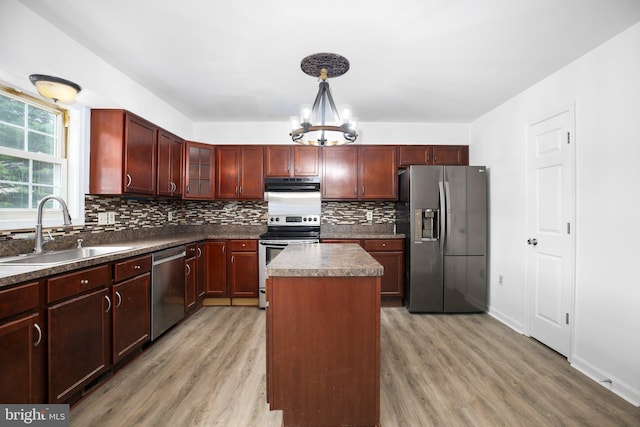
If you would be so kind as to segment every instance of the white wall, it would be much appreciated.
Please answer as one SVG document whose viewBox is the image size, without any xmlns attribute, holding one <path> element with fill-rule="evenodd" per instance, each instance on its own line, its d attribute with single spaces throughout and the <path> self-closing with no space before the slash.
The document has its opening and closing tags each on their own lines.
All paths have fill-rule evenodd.
<svg viewBox="0 0 640 427">
<path fill-rule="evenodd" d="M 361 123 L 357 143 L 362 144 L 458 144 L 465 145 L 469 143 L 469 125 L 456 123 Z M 291 144 L 289 125 L 288 121 L 273 123 L 256 122 L 196 123 L 194 132 L 195 140 L 215 144 Z"/>
<path fill-rule="evenodd" d="M 573 365 L 597 381 L 611 378 L 613 390 L 635 404 L 640 405 L 640 281 L 637 267 L 640 261 L 640 230 L 638 218 L 640 214 L 640 59 L 640 27 L 639 23 L 537 84 L 474 121 L 470 128 L 471 155 L 474 160 L 490 167 L 491 257 L 490 312 L 516 329 L 523 330 L 525 311 L 525 277 L 527 248 L 525 230 L 525 156 L 527 124 L 534 119 L 573 103 L 576 109 L 576 251 L 574 341 L 570 359 Z M 497 285 L 497 274 L 504 274 L 504 286 Z"/>
<path fill-rule="evenodd" d="M 38 95 L 28 79 L 29 74 L 48 74 L 64 78 L 78 83 L 83 89 L 78 98 L 76 108 L 84 106 L 92 108 L 123 108 L 131 111 L 160 126 L 185 138 L 191 138 L 193 130 L 193 124 L 188 118 L 121 72 L 53 26 L 16 0 L 1 0 L 0 5 L 0 83 Z"/>
</svg>

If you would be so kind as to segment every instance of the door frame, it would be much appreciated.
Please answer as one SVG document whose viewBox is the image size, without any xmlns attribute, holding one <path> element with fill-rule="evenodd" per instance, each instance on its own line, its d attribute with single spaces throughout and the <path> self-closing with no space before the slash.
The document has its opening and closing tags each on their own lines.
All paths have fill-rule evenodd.
<svg viewBox="0 0 640 427">
<path fill-rule="evenodd" d="M 570 135 L 569 154 L 569 174 L 571 181 L 570 186 L 570 213 L 569 217 L 570 225 L 570 269 L 571 273 L 569 315 L 569 350 L 566 358 L 571 363 L 575 342 L 575 304 L 576 282 L 576 240 L 578 228 L 576 221 L 576 127 L 575 100 L 564 106 L 547 112 L 529 121 L 526 126 L 525 163 L 525 193 L 526 197 L 525 236 L 530 232 L 532 217 L 531 219 L 530 184 L 530 169 L 532 161 L 529 156 L 532 142 L 530 129 L 535 125 L 558 115 L 565 113 L 569 113 L 569 129 Z M 529 258 L 534 255 L 528 250 L 525 259 L 525 275 L 524 304 L 524 334 L 531 337 L 530 317 L 533 310 L 533 302 L 529 297 L 533 284 L 530 279 Z M 527 243 L 523 239 L 523 244 Z"/>
</svg>

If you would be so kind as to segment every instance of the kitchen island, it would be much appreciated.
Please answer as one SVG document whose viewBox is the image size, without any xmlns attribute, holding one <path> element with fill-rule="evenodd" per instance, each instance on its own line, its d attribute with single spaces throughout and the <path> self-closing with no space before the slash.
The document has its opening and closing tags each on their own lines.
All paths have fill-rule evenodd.
<svg viewBox="0 0 640 427">
<path fill-rule="evenodd" d="M 271 410 L 283 410 L 283 426 L 379 426 L 380 398 L 380 286 L 383 267 L 357 244 L 310 244 L 287 246 L 267 267 L 267 398 Z"/>
</svg>

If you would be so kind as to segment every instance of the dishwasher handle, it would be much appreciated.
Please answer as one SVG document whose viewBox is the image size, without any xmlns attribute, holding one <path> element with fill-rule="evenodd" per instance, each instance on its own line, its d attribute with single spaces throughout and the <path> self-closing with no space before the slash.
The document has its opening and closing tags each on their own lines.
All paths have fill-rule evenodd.
<svg viewBox="0 0 640 427">
<path fill-rule="evenodd" d="M 175 255 L 163 258 L 154 258 L 153 261 L 153 265 L 155 266 L 181 258 L 185 258 L 186 256 L 186 252 L 184 251 L 180 253 Z"/>
</svg>

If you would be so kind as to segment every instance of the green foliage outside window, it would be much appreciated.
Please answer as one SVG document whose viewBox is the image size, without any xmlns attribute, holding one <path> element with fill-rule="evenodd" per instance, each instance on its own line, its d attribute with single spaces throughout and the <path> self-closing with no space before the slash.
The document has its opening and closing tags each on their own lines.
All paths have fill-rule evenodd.
<svg viewBox="0 0 640 427">
<path fill-rule="evenodd" d="M 60 144 L 59 128 L 61 120 L 60 113 L 48 110 L 0 93 L 0 208 L 21 209 L 31 209 L 36 207 L 39 200 L 47 195 L 60 193 L 62 182 L 61 169 Z"/>
</svg>

